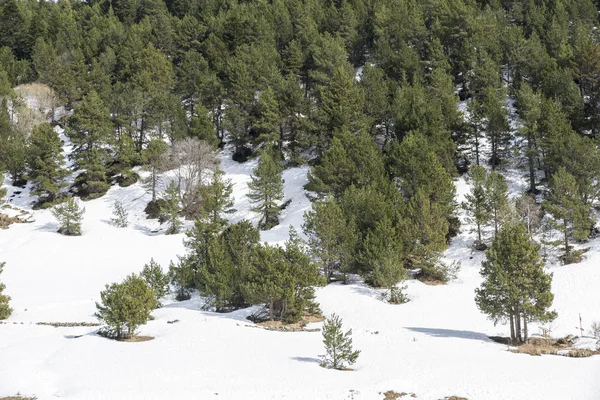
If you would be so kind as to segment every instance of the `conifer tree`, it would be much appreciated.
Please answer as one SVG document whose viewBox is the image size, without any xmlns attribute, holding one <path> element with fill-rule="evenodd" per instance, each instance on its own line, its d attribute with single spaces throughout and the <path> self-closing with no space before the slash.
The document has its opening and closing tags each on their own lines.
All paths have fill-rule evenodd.
<svg viewBox="0 0 600 400">
<path fill-rule="evenodd" d="M 271 87 L 268 87 L 267 89 L 260 93 L 257 106 L 258 110 L 258 115 L 254 127 L 258 134 L 258 139 L 260 143 L 265 143 L 270 146 L 278 146 L 280 150 L 282 148 L 281 141 L 282 141 L 280 129 L 281 116 L 279 110 L 279 106 L 276 98 L 275 93 Z"/>
<path fill-rule="evenodd" d="M 32 179 L 34 187 L 32 193 L 40 196 L 39 204 L 50 203 L 54 201 L 59 194 L 61 188 L 66 185 L 63 181 L 67 174 L 67 172 L 62 166 L 64 159 L 62 155 L 62 143 L 58 135 L 49 124 L 42 124 L 35 127 L 32 132 L 29 143 L 28 154 L 29 177 Z"/>
<path fill-rule="evenodd" d="M 321 364 L 322 367 L 331 368 L 341 370 L 346 369 L 346 364 L 351 365 L 355 363 L 360 353 L 360 350 L 353 350 L 352 343 L 352 330 L 350 329 L 344 333 L 342 325 L 342 319 L 334 313 L 330 317 L 325 320 L 322 331 L 323 338 L 323 342 L 325 346 L 326 353 L 323 357 Z"/>
<path fill-rule="evenodd" d="M 593 221 L 590 215 L 590 207 L 582 201 L 579 195 L 579 188 L 575 179 L 572 175 L 567 172 L 565 168 L 561 167 L 551 176 L 550 192 L 547 200 L 544 204 L 544 208 L 551 214 L 554 219 L 553 225 L 563 233 L 563 242 L 565 246 L 565 251 L 563 259 L 567 264 L 574 260 L 570 257 L 572 248 L 569 244 L 569 239 L 571 235 L 577 240 L 587 240 L 593 225 Z"/>
<path fill-rule="evenodd" d="M 491 246 L 486 252 L 486 259 L 482 264 L 481 274 L 484 280 L 480 288 L 476 289 L 475 301 L 480 310 L 487 314 L 490 318 L 496 322 L 508 319 L 510 323 L 511 336 L 512 340 L 527 342 L 529 335 L 527 323 L 535 321 L 546 322 L 556 318 L 556 313 L 548 310 L 552 303 L 554 297 L 551 291 L 552 275 L 544 273 L 544 263 L 539 253 L 539 245 L 535 244 L 527 232 L 525 225 L 521 223 L 508 222 L 500 230 L 494 239 Z"/>
<path fill-rule="evenodd" d="M 156 302 L 154 293 L 145 280 L 134 274 L 127 277 L 122 283 L 107 284 L 105 288 L 101 293 L 101 303 L 96 302 L 97 313 L 94 315 L 108 327 L 106 334 L 116 339 L 127 339 L 134 335 L 137 328 L 141 325 L 145 324 L 150 318 L 151 311 L 156 308 Z"/>
<path fill-rule="evenodd" d="M 308 238 L 308 242 L 312 256 L 316 261 L 320 267 L 327 282 L 329 283 L 333 277 L 333 274 L 336 267 L 343 271 L 347 271 L 351 261 L 354 244 L 356 240 L 356 234 L 354 224 L 348 223 L 337 201 L 332 198 L 328 198 L 323 201 L 317 201 L 312 204 L 312 210 L 305 213 L 303 229 L 305 234 Z"/>
<path fill-rule="evenodd" d="M 7 319 L 12 313 L 12 309 L 9 304 L 11 298 L 3 293 L 5 289 L 5 285 L 0 281 L 0 320 Z M 0 276 L 2 272 L 6 262 L 0 262 Z"/>
<path fill-rule="evenodd" d="M 225 172 L 218 168 L 216 168 L 208 185 L 201 187 L 201 194 L 203 202 L 203 215 L 213 224 L 223 227 L 227 224 L 227 220 L 223 216 L 223 214 L 228 214 L 236 211 L 233 209 L 234 201 L 232 197 L 233 187 L 232 183 L 230 179 L 224 179 Z"/>
<path fill-rule="evenodd" d="M 385 169 L 384 160 L 379 150 L 370 135 L 363 130 L 355 133 L 345 129 L 334 133 L 331 144 L 323 153 L 320 164 L 314 166 L 308 177 L 309 181 L 308 188 L 321 194 L 331 194 L 338 198 L 348 187 L 353 185 L 358 188 L 366 187 L 383 181 L 385 177 Z"/>
<path fill-rule="evenodd" d="M 128 214 L 123 205 L 123 203 L 117 200 L 113 204 L 113 216 L 110 221 L 116 226 L 120 228 L 126 228 L 129 224 L 128 218 Z"/>
<path fill-rule="evenodd" d="M 251 210 L 261 215 L 259 223 L 259 227 L 264 230 L 268 230 L 278 224 L 278 217 L 280 210 L 278 202 L 283 199 L 283 189 L 282 170 L 279 158 L 272 146 L 269 146 L 261 152 L 257 167 L 253 169 L 253 175 L 248 185 L 250 192 L 248 196 L 250 200 L 254 205 Z"/>
<path fill-rule="evenodd" d="M 508 215 L 510 211 L 508 200 L 508 186 L 504 177 L 500 174 L 494 171 L 492 171 L 487 177 L 485 185 L 485 191 L 490 213 L 490 220 L 494 228 L 494 235 L 496 235 L 500 227 Z"/>
<path fill-rule="evenodd" d="M 77 236 L 81 235 L 81 223 L 85 212 L 85 208 L 80 208 L 78 201 L 73 196 L 69 196 L 66 201 L 52 208 L 51 211 L 52 215 L 59 221 L 60 225 L 58 232 L 64 235 L 71 236 Z"/>
<path fill-rule="evenodd" d="M 471 173 L 472 183 L 470 193 L 465 195 L 466 200 L 463 204 L 463 207 L 467 212 L 470 215 L 469 220 L 475 224 L 477 236 L 476 248 L 485 248 L 483 240 L 482 228 L 487 224 L 491 216 L 491 212 L 488 199 L 486 192 L 486 187 L 487 173 L 484 167 L 476 165 L 471 168 Z"/>
<path fill-rule="evenodd" d="M 160 206 L 161 213 L 165 214 L 168 227 L 165 233 L 167 235 L 179 233 L 182 225 L 179 215 L 181 211 L 178 189 L 174 181 L 171 181 L 164 194 L 163 201 Z"/>
<path fill-rule="evenodd" d="M 535 162 L 538 155 L 539 129 L 539 121 L 541 117 L 541 95 L 533 91 L 530 85 L 524 82 L 518 92 L 516 93 L 519 116 L 523 124 L 522 128 L 519 130 L 519 134 L 526 139 L 526 147 L 524 152 L 528 162 L 529 178 L 529 193 L 536 194 L 536 188 Z"/>
<path fill-rule="evenodd" d="M 163 140 L 155 139 L 149 142 L 143 153 L 143 158 L 146 165 L 150 168 L 151 172 L 150 182 L 149 183 L 152 195 L 152 202 L 156 202 L 156 189 L 159 173 L 164 170 L 168 160 L 167 151 L 168 153 L 168 145 Z"/>
<path fill-rule="evenodd" d="M 397 229 L 387 217 L 376 223 L 375 228 L 367 234 L 364 244 L 362 258 L 371 266 L 371 270 L 368 276 L 370 283 L 374 286 L 388 288 L 388 299 L 390 303 L 396 304 L 405 302 L 406 300 L 400 289 L 397 285 L 407 277 L 407 272 L 404 266 L 404 250 L 402 241 L 398 234 Z"/>
<path fill-rule="evenodd" d="M 162 267 L 152 259 L 151 259 L 149 264 L 145 264 L 140 276 L 146 282 L 153 292 L 157 307 L 161 307 L 160 299 L 167 295 L 170 291 L 169 282 L 169 276 L 163 272 Z"/>
</svg>

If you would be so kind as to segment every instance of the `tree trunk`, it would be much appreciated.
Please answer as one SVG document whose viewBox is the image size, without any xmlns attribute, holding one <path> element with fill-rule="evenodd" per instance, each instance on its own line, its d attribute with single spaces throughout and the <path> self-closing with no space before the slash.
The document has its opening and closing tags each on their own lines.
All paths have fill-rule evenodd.
<svg viewBox="0 0 600 400">
<path fill-rule="evenodd" d="M 523 314 L 523 318 L 524 336 L 524 343 L 528 343 L 528 335 L 527 320 L 527 316 L 525 312 Z"/>
<path fill-rule="evenodd" d="M 514 312 L 511 310 L 509 318 L 510 320 L 510 330 L 511 344 L 513 343 L 516 338 L 515 337 L 514 315 Z"/>
<path fill-rule="evenodd" d="M 569 254 L 570 250 L 569 252 L 568 235 L 568 229 L 566 217 L 564 220 L 563 218 L 564 230 L 564 234 L 565 252 L 567 254 Z"/>
<path fill-rule="evenodd" d="M 533 147 L 533 142 L 532 138 L 528 138 L 528 155 L 529 171 L 530 189 L 529 189 L 532 194 L 535 194 L 536 189 L 535 176 L 534 160 Z"/>
<path fill-rule="evenodd" d="M 272 300 L 270 301 L 269 312 L 270 320 L 273 321 L 274 319 L 274 301 Z"/>
<path fill-rule="evenodd" d="M 152 202 L 155 202 L 156 200 L 156 168 L 154 167 L 152 167 L 152 185 L 151 190 L 152 188 Z"/>
<path fill-rule="evenodd" d="M 522 342 L 521 327 L 520 312 L 519 308 L 517 308 L 515 318 L 516 340 L 520 343 Z"/>
</svg>

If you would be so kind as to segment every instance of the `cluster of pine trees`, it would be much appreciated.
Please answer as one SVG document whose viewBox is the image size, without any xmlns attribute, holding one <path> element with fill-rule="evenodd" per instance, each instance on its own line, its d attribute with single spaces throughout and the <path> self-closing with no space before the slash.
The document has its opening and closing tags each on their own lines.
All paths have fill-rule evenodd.
<svg viewBox="0 0 600 400">
<path fill-rule="evenodd" d="M 316 199 L 302 226 L 309 239 L 310 256 L 329 282 L 342 273 L 360 273 L 372 285 L 389 288 L 391 301 L 403 301 L 396 285 L 414 268 L 425 279 L 448 280 L 452 269 L 440 262 L 440 256 L 459 229 L 453 177 L 470 169 L 474 185 L 465 206 L 477 227 L 479 244 L 483 244 L 490 227 L 499 235 L 507 214 L 506 183 L 501 172 L 511 154 L 517 154 L 527 178 L 529 194 L 542 194 L 546 222 L 561 231 L 565 263 L 578 260 L 571 243 L 588 239 L 595 226 L 593 207 L 600 193 L 600 154 L 596 139 L 600 126 L 600 42 L 597 4 L 591 0 L 341 0 L 331 1 L 105 0 L 42 2 L 6 0 L 0 4 L 0 166 L 17 185 L 30 180 L 41 206 L 59 201 L 66 179 L 61 140 L 50 124 L 25 129 L 16 114 L 22 101 L 11 88 L 34 80 L 49 85 L 56 95 L 54 105 L 64 104 L 74 112 L 61 123 L 74 148 L 72 156 L 77 177 L 72 191 L 86 199 L 102 196 L 114 181 L 126 185 L 137 181 L 132 167 L 145 164 L 151 171 L 152 202 L 148 212 L 169 223 L 168 234 L 181 230 L 181 215 L 198 221 L 187 242 L 191 252 L 172 270 L 182 297 L 191 286 L 214 298 L 215 307 L 226 309 L 258 301 L 268 304 L 272 318 L 298 314 L 297 301 L 309 300 L 299 289 L 314 283 L 312 269 L 292 238 L 289 250 L 258 244 L 256 232 L 244 224 L 227 226 L 221 211 L 232 206 L 227 198 L 228 185 L 215 165 L 214 149 L 229 144 L 239 162 L 258 154 L 261 158 L 250 187 L 254 210 L 261 214 L 260 229 L 277 225 L 282 198 L 281 168 L 310 162 L 309 189 Z M 518 209 L 530 235 L 537 224 L 536 203 L 523 198 Z M 161 197 L 157 189 L 158 176 L 165 168 L 178 170 L 177 179 Z M 278 276 L 297 256 L 295 278 Z M 207 170 L 215 171 L 211 182 L 203 182 Z M 467 100 L 465 110 L 458 110 L 460 100 Z M 211 268 L 220 265 L 218 277 Z"/>
</svg>

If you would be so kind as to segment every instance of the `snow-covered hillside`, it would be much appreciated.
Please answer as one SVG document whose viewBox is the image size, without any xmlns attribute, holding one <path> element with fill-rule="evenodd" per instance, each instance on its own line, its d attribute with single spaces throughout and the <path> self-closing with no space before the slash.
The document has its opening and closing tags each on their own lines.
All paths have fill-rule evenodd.
<svg viewBox="0 0 600 400">
<path fill-rule="evenodd" d="M 222 315 L 200 310 L 203 301 L 196 297 L 184 302 L 166 301 L 164 307 L 154 312 L 155 319 L 139 329 L 142 335 L 154 336 L 154 340 L 137 343 L 116 342 L 94 334 L 95 327 L 57 328 L 35 324 L 39 322 L 94 322 L 95 303 L 105 284 L 122 280 L 128 273 L 139 272 L 152 257 L 167 270 L 169 261 L 184 253 L 183 234 L 166 236 L 156 221 L 146 220 L 143 210 L 150 198 L 148 191 L 139 183 L 127 188 L 113 187 L 106 196 L 86 203 L 82 237 L 66 237 L 56 233 L 58 226 L 48 211 L 31 211 L 36 222 L 16 225 L 0 232 L 0 259 L 7 263 L 1 279 L 7 285 L 6 293 L 12 297 L 13 315 L 0 328 L 0 395 L 27 394 L 42 399 L 381 399 L 386 390 L 415 393 L 418 399 L 441 399 L 455 394 L 473 400 L 600 399 L 600 356 L 583 359 L 549 356 L 536 357 L 508 352 L 506 346 L 491 341 L 487 335 L 507 335 L 507 326 L 495 326 L 474 306 L 474 289 L 480 284 L 479 269 L 483 254 L 470 250 L 473 238 L 467 229 L 452 241 L 445 258 L 463 263 L 457 280 L 445 286 L 428 286 L 417 281 L 409 281 L 407 291 L 411 301 L 402 305 L 390 305 L 379 300 L 379 292 L 360 283 L 347 285 L 333 284 L 316 291 L 324 314 L 337 313 L 344 319 L 344 327 L 353 329 L 354 345 L 361 353 L 354 371 L 325 370 L 319 366 L 319 355 L 324 353 L 320 332 L 278 332 L 261 329 L 245 319 L 252 309 Z M 600 240 L 595 239 L 582 264 L 548 267 L 553 274 L 554 307 L 560 314 L 553 327 L 554 335 L 575 334 L 580 312 L 586 328 L 600 313 Z M 303 213 L 311 207 L 303 189 L 308 167 L 285 170 L 285 198 L 293 201 L 283 213 L 281 225 L 262 234 L 262 240 L 276 244 L 286 240 L 290 224 L 301 230 Z M 223 168 L 234 183 L 235 211 L 230 220 L 255 219 L 246 196 L 251 171 L 257 161 L 237 164 L 226 150 L 221 156 Z M 113 201 L 121 200 L 130 214 L 131 227 L 119 229 L 109 223 Z M 31 201 L 27 191 L 8 187 L 10 203 L 30 211 Z M 456 180 L 459 202 L 469 189 L 465 179 Z M 517 173 L 509 182 L 513 192 L 521 189 Z"/>
</svg>

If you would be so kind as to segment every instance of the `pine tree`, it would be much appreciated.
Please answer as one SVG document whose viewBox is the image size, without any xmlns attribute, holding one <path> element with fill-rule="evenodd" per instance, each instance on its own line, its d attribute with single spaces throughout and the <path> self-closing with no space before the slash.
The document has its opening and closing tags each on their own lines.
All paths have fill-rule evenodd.
<svg viewBox="0 0 600 400">
<path fill-rule="evenodd" d="M 126 210 L 123 205 L 123 203 L 117 200 L 113 204 L 113 216 L 110 221 L 116 226 L 120 228 L 126 228 L 129 224 L 128 218 L 128 214 Z"/>
<path fill-rule="evenodd" d="M 494 228 L 494 235 L 496 235 L 500 227 L 510 212 L 508 200 L 508 186 L 504 177 L 500 174 L 494 171 L 492 171 L 487 177 L 485 185 L 485 193 L 489 207 L 490 215 L 490 220 Z"/>
<path fill-rule="evenodd" d="M 550 193 L 547 200 L 544 204 L 544 208 L 551 214 L 554 219 L 553 225 L 563 233 L 563 242 L 565 246 L 565 252 L 563 258 L 566 264 L 574 261 L 571 255 L 572 248 L 569 244 L 569 237 L 572 235 L 575 240 L 587 240 L 593 225 L 593 221 L 590 215 L 590 206 L 582 201 L 579 195 L 579 188 L 575 179 L 572 175 L 567 172 L 565 168 L 561 167 L 551 176 Z"/>
<path fill-rule="evenodd" d="M 232 183 L 230 179 L 224 179 L 225 172 L 218 168 L 216 168 L 208 185 L 204 186 L 200 189 L 203 202 L 202 214 L 213 224 L 223 228 L 227 224 L 227 220 L 223 218 L 223 214 L 228 214 L 236 211 L 233 209 L 234 201 L 232 197 L 233 187 Z"/>
<path fill-rule="evenodd" d="M 5 286 L 4 284 L 0 282 L 0 320 L 7 319 L 12 313 L 12 309 L 9 304 L 11 298 L 3 293 Z M 0 262 L 0 276 L 2 272 L 6 262 Z"/>
<path fill-rule="evenodd" d="M 145 264 L 140 276 L 146 282 L 153 292 L 157 308 L 162 306 L 160 299 L 166 296 L 170 292 L 169 281 L 169 276 L 163 272 L 162 267 L 152 259 L 151 259 L 149 264 Z"/>
<path fill-rule="evenodd" d="M 60 189 L 65 186 L 64 179 L 67 175 L 67 170 L 62 167 L 64 160 L 62 153 L 62 143 L 58 135 L 49 124 L 42 124 L 35 127 L 32 132 L 30 139 L 28 151 L 28 158 L 29 176 L 32 180 L 34 185 L 34 190 L 31 192 L 41 197 L 38 204 L 51 203 L 56 199 L 60 192 Z"/>
<path fill-rule="evenodd" d="M 81 194 L 88 199 L 96 198 L 103 195 L 110 186 L 107 181 L 105 164 L 108 159 L 108 150 L 107 145 L 112 143 L 114 138 L 110 112 L 96 92 L 92 90 L 83 100 L 69 120 L 69 128 L 67 132 L 74 146 L 72 155 L 78 168 L 85 170 L 77 179 L 76 183 L 81 189 Z"/>
<path fill-rule="evenodd" d="M 385 180 L 385 163 L 380 151 L 370 135 L 363 130 L 353 133 L 345 129 L 334 133 L 330 146 L 323 153 L 320 164 L 314 166 L 309 174 L 309 189 L 320 194 L 331 194 L 338 198 L 348 187 L 353 186 L 360 188 L 366 187 Z"/>
<path fill-rule="evenodd" d="M 189 290 L 194 280 L 194 272 L 186 262 L 181 260 L 177 265 L 172 260 L 169 266 L 169 271 L 168 276 L 171 283 L 176 287 L 176 300 L 181 301 L 188 300 L 191 298 L 191 294 Z"/>
<path fill-rule="evenodd" d="M 325 320 L 322 331 L 324 345 L 327 354 L 323 356 L 321 367 L 331 368 L 341 370 L 346 369 L 346 364 L 351 365 L 355 363 L 360 353 L 360 350 L 353 350 L 352 346 L 351 329 L 344 333 L 342 326 L 342 319 L 334 313 L 330 317 Z"/>
<path fill-rule="evenodd" d="M 253 175 L 248 185 L 250 192 L 248 196 L 251 202 L 256 205 L 251 210 L 260 214 L 261 216 L 259 223 L 260 228 L 264 230 L 268 230 L 277 225 L 280 207 L 277 203 L 283 199 L 283 189 L 282 170 L 279 159 L 275 151 L 272 147 L 268 147 L 261 152 L 257 167 L 253 169 Z"/>
<path fill-rule="evenodd" d="M 535 162 L 539 153 L 538 144 L 540 135 L 539 132 L 539 121 L 541 117 L 541 98 L 540 94 L 533 91 L 530 85 L 524 82 L 518 92 L 516 93 L 519 116 L 523 126 L 519 131 L 520 136 L 526 139 L 526 148 L 524 151 L 528 161 L 529 179 L 529 192 L 535 194 L 537 190 L 536 187 Z"/>
<path fill-rule="evenodd" d="M 550 321 L 556 318 L 556 313 L 548 311 L 554 297 L 551 291 L 552 275 L 544 273 L 544 263 L 539 253 L 539 247 L 530 237 L 524 224 L 508 222 L 500 230 L 494 239 L 491 246 L 486 252 L 486 259 L 482 264 L 481 274 L 484 280 L 480 288 L 476 289 L 475 301 L 480 310 L 487 314 L 490 318 L 496 322 L 508 319 L 510 323 L 511 332 L 511 340 L 528 342 L 528 322 L 538 321 L 545 322 Z M 521 333 L 521 327 L 523 331 L 523 337 Z"/>
<path fill-rule="evenodd" d="M 179 233 L 182 225 L 179 215 L 181 211 L 178 189 L 174 181 L 171 181 L 164 194 L 163 201 L 160 206 L 160 211 L 164 214 L 169 225 L 165 233 L 167 235 Z"/>
<path fill-rule="evenodd" d="M 472 183 L 470 193 L 465 195 L 466 200 L 463 204 L 463 207 L 470 216 L 469 220 L 477 226 L 475 230 L 478 238 L 474 247 L 484 249 L 485 247 L 483 240 L 482 228 L 487 224 L 491 217 L 491 212 L 487 194 L 486 193 L 486 187 L 487 173 L 484 167 L 478 165 L 471 168 L 471 173 Z"/>
<path fill-rule="evenodd" d="M 397 232 L 396 228 L 389 219 L 385 218 L 375 224 L 375 229 L 369 232 L 365 239 L 362 257 L 371 267 L 368 279 L 373 286 L 386 288 L 389 291 L 388 296 L 390 303 L 396 304 L 405 302 L 406 300 L 397 285 L 407 277 L 407 272 L 404 266 L 404 255 L 403 243 Z"/>
<path fill-rule="evenodd" d="M 278 146 L 280 150 L 282 147 L 282 139 L 280 129 L 281 116 L 279 110 L 279 106 L 276 98 L 275 93 L 271 87 L 268 87 L 267 89 L 260 93 L 257 106 L 257 117 L 254 128 L 258 134 L 258 139 L 260 143 L 265 143 L 270 146 Z"/>
<path fill-rule="evenodd" d="M 332 280 L 334 271 L 336 267 L 342 271 L 348 271 L 352 256 L 352 253 L 356 236 L 355 228 L 352 223 L 347 223 L 346 219 L 338 203 L 333 198 L 329 198 L 323 201 L 319 201 L 312 203 L 312 210 L 305 213 L 303 229 L 305 234 L 308 238 L 308 242 L 312 256 L 316 260 L 322 271 L 325 278 L 328 283 Z"/>
<path fill-rule="evenodd" d="M 144 163 L 150 168 L 151 172 L 149 183 L 152 195 L 152 202 L 156 202 L 156 189 L 159 173 L 163 171 L 167 165 L 168 157 L 167 153 L 169 148 L 167 144 L 162 140 L 158 139 L 154 139 L 148 143 L 147 147 L 144 149 L 143 154 Z"/>
<path fill-rule="evenodd" d="M 101 303 L 96 302 L 97 313 L 95 315 L 100 321 L 107 325 L 107 329 L 106 334 L 117 339 L 127 339 L 134 335 L 137 328 L 141 325 L 145 324 L 150 318 L 151 311 L 156 308 L 156 302 L 154 293 L 145 280 L 135 274 L 131 274 L 121 283 L 107 284 L 105 288 L 101 293 Z"/>
<path fill-rule="evenodd" d="M 71 236 L 77 236 L 81 235 L 81 223 L 85 212 L 85 208 L 80 208 L 78 201 L 73 197 L 69 196 L 66 201 L 52 208 L 51 211 L 52 215 L 59 221 L 60 225 L 58 232 L 64 235 Z"/>
</svg>

